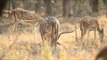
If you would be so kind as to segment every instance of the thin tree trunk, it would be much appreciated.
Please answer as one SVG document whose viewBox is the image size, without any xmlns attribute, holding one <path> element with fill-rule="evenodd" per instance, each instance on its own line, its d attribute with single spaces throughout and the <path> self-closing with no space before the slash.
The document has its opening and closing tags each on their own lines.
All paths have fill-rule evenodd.
<svg viewBox="0 0 107 60">
<path fill-rule="evenodd" d="M 90 4 L 92 11 L 92 12 L 97 13 L 98 11 L 98 0 L 90 0 Z"/>
<path fill-rule="evenodd" d="M 53 14 L 52 3 L 52 1 L 50 0 L 45 0 L 46 8 L 46 14 L 52 16 Z"/>
<path fill-rule="evenodd" d="M 41 14 L 43 12 L 42 9 L 43 11 L 44 0 L 37 0 L 37 3 L 35 5 L 35 10 L 37 14 Z"/>
<path fill-rule="evenodd" d="M 70 16 L 70 0 L 63 0 L 63 16 L 66 17 Z"/>
</svg>

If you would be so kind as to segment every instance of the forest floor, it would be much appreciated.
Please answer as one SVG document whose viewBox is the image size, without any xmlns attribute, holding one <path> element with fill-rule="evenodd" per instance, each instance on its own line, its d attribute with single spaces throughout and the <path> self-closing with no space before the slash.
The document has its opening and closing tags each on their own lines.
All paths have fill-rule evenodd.
<svg viewBox="0 0 107 60">
<path fill-rule="evenodd" d="M 75 39 L 75 32 L 70 33 L 61 35 L 61 36 L 58 41 L 59 42 L 63 45 L 58 45 L 57 47 L 54 55 L 52 55 L 51 50 L 47 48 L 47 46 L 44 47 L 46 48 L 40 47 L 43 46 L 39 43 L 43 43 L 42 42 L 39 31 L 37 30 L 39 29 L 35 29 L 35 32 L 28 32 L 24 31 L 20 33 L 16 33 L 16 35 L 7 33 L 8 34 L 0 34 L 0 60 L 2 59 L 6 60 L 4 59 L 11 60 L 94 60 L 96 56 L 101 49 L 107 45 L 107 28 L 104 28 L 105 29 L 104 31 L 105 35 L 104 38 L 104 42 L 102 43 L 100 43 L 100 41 L 98 33 L 98 31 L 96 35 L 97 35 L 97 37 L 95 41 L 94 39 L 94 35 L 93 31 L 91 32 L 90 33 L 88 39 L 86 35 L 85 40 L 80 40 L 80 35 L 81 33 L 79 28 L 79 24 L 77 24 L 77 39 Z M 66 30 L 74 30 L 75 25 L 68 23 L 64 23 L 60 25 L 62 26 L 61 31 Z M 99 19 L 104 20 L 104 19 L 107 20 L 107 18 L 103 16 L 101 17 L 99 17 Z M 107 27 L 107 24 L 105 23 L 104 22 L 105 27 Z M 83 41 L 84 43 L 84 48 L 83 45 Z M 15 42 L 15 43 L 12 42 L 16 41 Z M 17 34 L 17 38 L 16 36 Z"/>
</svg>

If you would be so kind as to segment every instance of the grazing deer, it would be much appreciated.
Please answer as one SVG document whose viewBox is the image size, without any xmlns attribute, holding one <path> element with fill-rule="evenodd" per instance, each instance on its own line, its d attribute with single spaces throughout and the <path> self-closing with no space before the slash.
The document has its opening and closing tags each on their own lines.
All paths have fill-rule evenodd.
<svg viewBox="0 0 107 60">
<path fill-rule="evenodd" d="M 41 37 L 43 41 L 43 45 L 45 41 L 46 41 L 52 45 L 50 46 L 56 45 L 58 37 L 58 33 L 60 25 L 60 24 L 57 18 L 50 16 L 49 16 L 46 18 L 45 19 L 40 25 L 40 31 Z"/>
<path fill-rule="evenodd" d="M 61 44 L 57 42 L 57 41 L 62 34 L 69 33 L 71 33 L 75 30 L 67 32 L 66 31 L 64 32 L 59 33 L 60 24 L 57 18 L 55 17 L 50 16 L 46 17 L 40 25 L 40 31 L 39 29 L 43 43 L 44 45 L 45 42 L 49 42 L 47 43 L 52 46 L 56 46 L 57 44 Z"/>
<path fill-rule="evenodd" d="M 84 36 L 87 32 L 89 36 L 89 32 L 92 31 L 94 31 L 94 37 L 96 40 L 96 31 L 98 31 L 101 41 L 103 41 L 104 33 L 103 28 L 101 28 L 100 29 L 99 24 L 96 18 L 86 17 L 82 19 L 81 18 L 80 25 L 81 34 L 81 38 L 82 40 Z"/>
</svg>

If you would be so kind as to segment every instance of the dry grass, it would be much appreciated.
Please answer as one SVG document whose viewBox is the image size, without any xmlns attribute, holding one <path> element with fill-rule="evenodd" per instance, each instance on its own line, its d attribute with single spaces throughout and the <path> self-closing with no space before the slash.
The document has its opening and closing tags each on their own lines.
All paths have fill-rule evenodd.
<svg viewBox="0 0 107 60">
<path fill-rule="evenodd" d="M 53 56 L 51 50 L 52 50 L 48 45 L 44 46 L 41 44 L 39 43 L 41 43 L 41 39 L 40 35 L 38 31 L 35 32 L 35 36 L 34 37 L 34 33 L 22 32 L 24 33 L 18 34 L 18 37 L 16 42 L 12 47 L 11 49 L 7 48 L 15 41 L 15 36 L 11 34 L 3 35 L 1 33 L 0 38 L 0 57 L 1 57 L 0 59 L 15 60 L 94 60 L 96 55 L 101 49 L 101 47 L 102 49 L 104 45 L 105 47 L 107 43 L 106 38 L 107 40 L 107 28 L 106 28 L 107 26 L 105 22 L 102 20 L 107 20 L 107 18 L 104 16 L 100 16 L 99 18 L 100 24 L 104 25 L 105 30 L 103 31 L 105 32 L 104 43 L 100 43 L 99 37 L 97 32 L 97 40 L 93 40 L 94 36 L 93 32 L 90 33 L 90 37 L 87 39 L 86 37 L 86 40 L 82 41 L 79 39 L 80 38 L 80 33 L 81 33 L 78 27 L 78 30 L 77 28 L 78 38 L 76 41 L 75 38 L 75 32 L 62 35 L 61 36 L 59 40 L 58 41 L 62 44 L 64 45 L 57 46 L 56 50 L 54 55 Z M 74 25 L 73 25 L 66 23 L 64 25 L 64 23 L 60 26 L 62 26 L 61 30 L 72 30 L 74 29 Z M 85 41 L 85 45 L 83 49 L 81 49 L 83 41 L 84 43 Z M 11 37 L 6 37 L 9 35 Z M 4 55 L 6 56 L 1 56 Z"/>
</svg>

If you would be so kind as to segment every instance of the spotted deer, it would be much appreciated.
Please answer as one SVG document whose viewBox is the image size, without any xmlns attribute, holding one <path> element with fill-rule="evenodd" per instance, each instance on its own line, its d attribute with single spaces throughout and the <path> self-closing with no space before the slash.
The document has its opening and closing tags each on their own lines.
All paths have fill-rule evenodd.
<svg viewBox="0 0 107 60">
<path fill-rule="evenodd" d="M 45 19 L 40 25 L 40 32 L 43 43 L 43 45 L 46 41 L 52 45 L 50 46 L 56 45 L 58 37 L 58 33 L 60 25 L 60 24 L 57 18 L 50 16 L 49 16 L 46 18 Z"/>
<path fill-rule="evenodd" d="M 37 26 L 39 23 L 40 21 L 41 23 L 42 17 L 36 14 L 35 11 L 31 11 L 20 8 L 15 8 L 17 9 L 12 9 L 10 12 L 11 20 L 12 18 L 12 23 L 14 23 L 15 27 L 13 27 L 14 32 L 16 30 L 18 29 L 16 28 L 19 24 L 23 25 L 32 26 L 32 30 L 34 31 L 35 24 Z"/>
<path fill-rule="evenodd" d="M 59 33 L 60 25 L 60 24 L 57 18 L 52 16 L 50 16 L 46 17 L 43 21 L 42 23 L 41 21 L 40 27 L 40 31 L 39 29 L 43 43 L 44 45 L 45 42 L 49 42 L 47 43 L 51 46 L 56 46 L 58 43 L 60 46 L 60 43 L 58 42 L 57 41 L 62 34 L 69 33 L 71 33 L 75 30 L 71 31 L 66 31 Z"/>
<path fill-rule="evenodd" d="M 92 31 L 94 31 L 94 39 L 96 39 L 96 31 L 98 31 L 101 41 L 103 41 L 104 33 L 104 32 L 103 28 L 100 28 L 99 25 L 97 18 L 88 17 L 84 17 L 86 18 L 81 19 L 80 24 L 81 38 L 82 40 L 84 37 L 85 34 L 86 36 L 87 32 L 89 37 L 89 32 Z"/>
<path fill-rule="evenodd" d="M 15 8 L 17 9 L 12 9 L 10 14 L 14 22 L 19 21 L 23 23 L 25 22 L 26 23 L 33 23 L 38 21 L 42 19 L 42 17 L 36 14 L 35 11 L 30 11 L 20 8 Z"/>
</svg>

